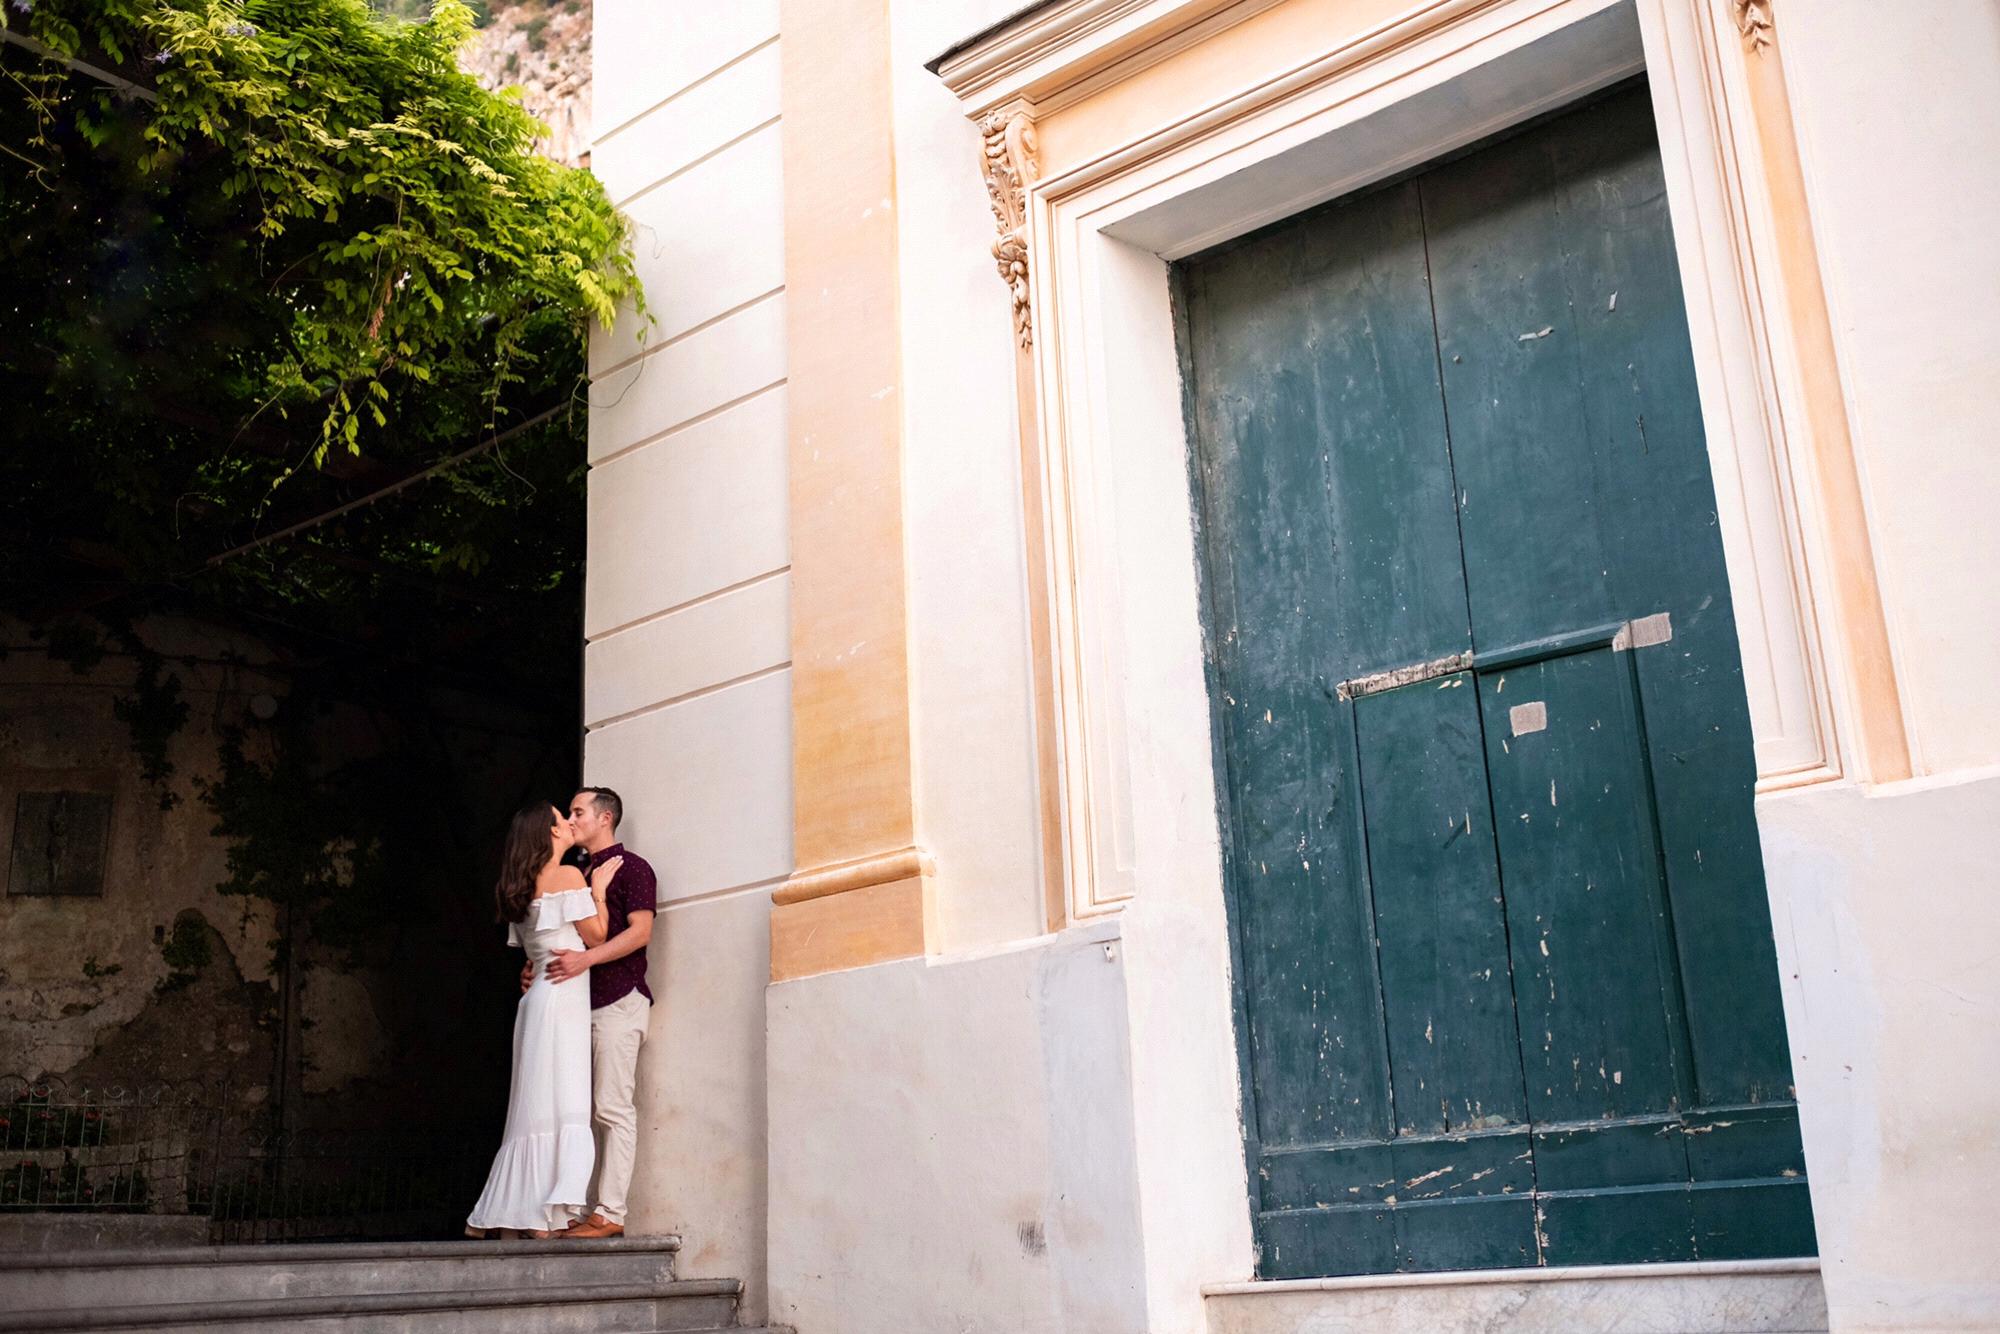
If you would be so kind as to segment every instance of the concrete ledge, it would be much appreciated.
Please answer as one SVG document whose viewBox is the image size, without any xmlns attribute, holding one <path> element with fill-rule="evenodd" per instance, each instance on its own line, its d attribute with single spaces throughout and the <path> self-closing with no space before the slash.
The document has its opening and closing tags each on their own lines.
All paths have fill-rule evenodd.
<svg viewBox="0 0 2000 1334">
<path fill-rule="evenodd" d="M 1539 1334 L 1578 1334 L 1616 1330 L 1620 1334 L 1821 1334 L 1829 1328 L 1817 1260 L 1791 1260 L 1476 1271 L 1217 1284 L 1203 1288 L 1210 1334 Z"/>
<path fill-rule="evenodd" d="M 553 1307 L 581 1307 L 627 1302 L 684 1302 L 716 1305 L 715 1315 L 732 1312 L 743 1287 L 738 1280 L 682 1280 L 668 1283 L 572 1286 L 462 1291 L 340 1295 L 270 1301 L 230 1301 L 99 1307 L 82 1310 L 0 1311 L 0 1330 L 10 1334 L 55 1334 L 59 1331 L 164 1326 L 212 1327 L 231 1324 L 288 1322 L 323 1316 L 375 1316 Z"/>
<path fill-rule="evenodd" d="M 210 1220 L 206 1216 L 92 1213 L 79 1211 L 72 1213 L 10 1213 L 0 1216 L 0 1264 L 21 1255 L 38 1265 L 48 1265 L 80 1252 L 89 1253 L 88 1263 L 103 1263 L 103 1256 L 129 1250 L 202 1247 L 210 1233 Z"/>
<path fill-rule="evenodd" d="M 488 1243 L 438 1243 L 407 1246 L 366 1245 L 256 1246 L 149 1252 L 85 1252 L 80 1257 L 24 1256 L 0 1264 L 0 1310 L 80 1310 L 99 1307 L 152 1306 L 191 1302 L 311 1301 L 359 1293 L 376 1295 L 668 1283 L 676 1278 L 671 1241 Z"/>
</svg>

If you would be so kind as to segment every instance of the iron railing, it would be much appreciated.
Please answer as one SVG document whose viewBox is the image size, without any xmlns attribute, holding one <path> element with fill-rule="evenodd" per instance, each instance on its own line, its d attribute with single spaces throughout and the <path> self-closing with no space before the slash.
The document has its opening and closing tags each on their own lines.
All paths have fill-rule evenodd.
<svg viewBox="0 0 2000 1334">
<path fill-rule="evenodd" d="M 64 1212 L 179 1214 L 208 1218 L 212 1243 L 348 1239 L 394 1239 L 454 1236 L 477 1195 L 494 1145 L 473 1127 L 276 1127 L 272 1115 L 207 1084 L 72 1089 L 59 1079 L 0 1078 L 0 1213 Z"/>
</svg>

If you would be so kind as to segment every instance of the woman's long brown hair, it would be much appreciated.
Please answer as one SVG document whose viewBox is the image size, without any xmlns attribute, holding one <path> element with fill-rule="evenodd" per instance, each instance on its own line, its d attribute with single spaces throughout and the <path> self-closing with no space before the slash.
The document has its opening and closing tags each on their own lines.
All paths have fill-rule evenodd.
<svg viewBox="0 0 2000 1334">
<path fill-rule="evenodd" d="M 535 894 L 539 873 L 548 862 L 552 850 L 550 831 L 557 818 L 551 805 L 538 802 L 522 807 L 513 818 L 503 848 L 498 879 L 495 887 L 496 921 L 515 923 L 522 921 Z"/>
</svg>

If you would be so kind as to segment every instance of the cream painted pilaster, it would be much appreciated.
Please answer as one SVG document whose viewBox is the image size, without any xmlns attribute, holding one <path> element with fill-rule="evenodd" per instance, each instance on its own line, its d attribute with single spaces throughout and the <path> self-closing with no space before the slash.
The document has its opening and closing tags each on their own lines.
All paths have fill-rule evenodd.
<svg viewBox="0 0 2000 1334">
<path fill-rule="evenodd" d="M 1756 191 L 1768 231 L 1767 250 L 1774 260 L 1767 297 L 1790 336 L 1772 339 L 1769 348 L 1781 382 L 1781 409 L 1794 419 L 1785 432 L 1800 442 L 1800 468 L 1817 484 L 1805 490 L 1808 498 L 1818 500 L 1820 545 L 1810 556 L 1825 590 L 1827 653 L 1839 660 L 1834 680 L 1846 695 L 1844 714 L 1851 722 L 1846 755 L 1856 778 L 1885 783 L 1912 776 L 1910 747 L 1883 606 L 1869 518 L 1864 501 L 1784 74 L 1781 35 L 1772 0 L 1720 0 L 1738 39 L 1735 52 L 1718 52 L 1718 66 L 1733 55 L 1740 64 L 1741 89 L 1760 170 L 1743 188 Z M 1731 90 L 1723 68 L 1711 76 L 1726 86 L 1717 101 L 1726 104 Z"/>
<path fill-rule="evenodd" d="M 784 0 L 783 98 L 792 572 L 794 876 L 773 895 L 771 977 L 782 980 L 925 953 L 930 867 L 915 841 L 903 513 L 897 246 L 887 7 L 879 0 Z"/>
<path fill-rule="evenodd" d="M 1022 519 L 1026 560 L 1026 585 L 1045 924 L 1050 931 L 1059 929 L 1069 917 L 1067 881 L 1064 871 L 1060 763 L 1048 552 L 1039 427 L 1035 399 L 1034 339 L 1027 210 L 1028 191 L 1039 171 L 1032 103 L 1021 100 L 988 113 L 980 121 L 983 171 L 998 233 L 991 249 L 999 276 L 1009 289 L 1015 338 L 1016 414 L 1023 494 Z"/>
</svg>

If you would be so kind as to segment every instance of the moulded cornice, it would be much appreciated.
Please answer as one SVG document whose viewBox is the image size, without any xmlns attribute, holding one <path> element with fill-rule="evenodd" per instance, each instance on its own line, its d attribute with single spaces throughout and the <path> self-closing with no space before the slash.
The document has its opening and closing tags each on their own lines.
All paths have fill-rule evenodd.
<svg viewBox="0 0 2000 1334">
<path fill-rule="evenodd" d="M 798 871 L 772 894 L 775 905 L 785 906 L 891 883 L 935 875 L 935 861 L 925 849 L 911 846 L 817 869 Z"/>
<path fill-rule="evenodd" d="M 1154 63 L 1192 41 L 1252 16 L 1279 0 L 1052 0 L 1025 10 L 943 53 L 927 65 L 976 116 L 1009 103 L 1048 109 L 1085 80 L 1101 85 L 1100 75 L 1122 75 Z"/>
</svg>

